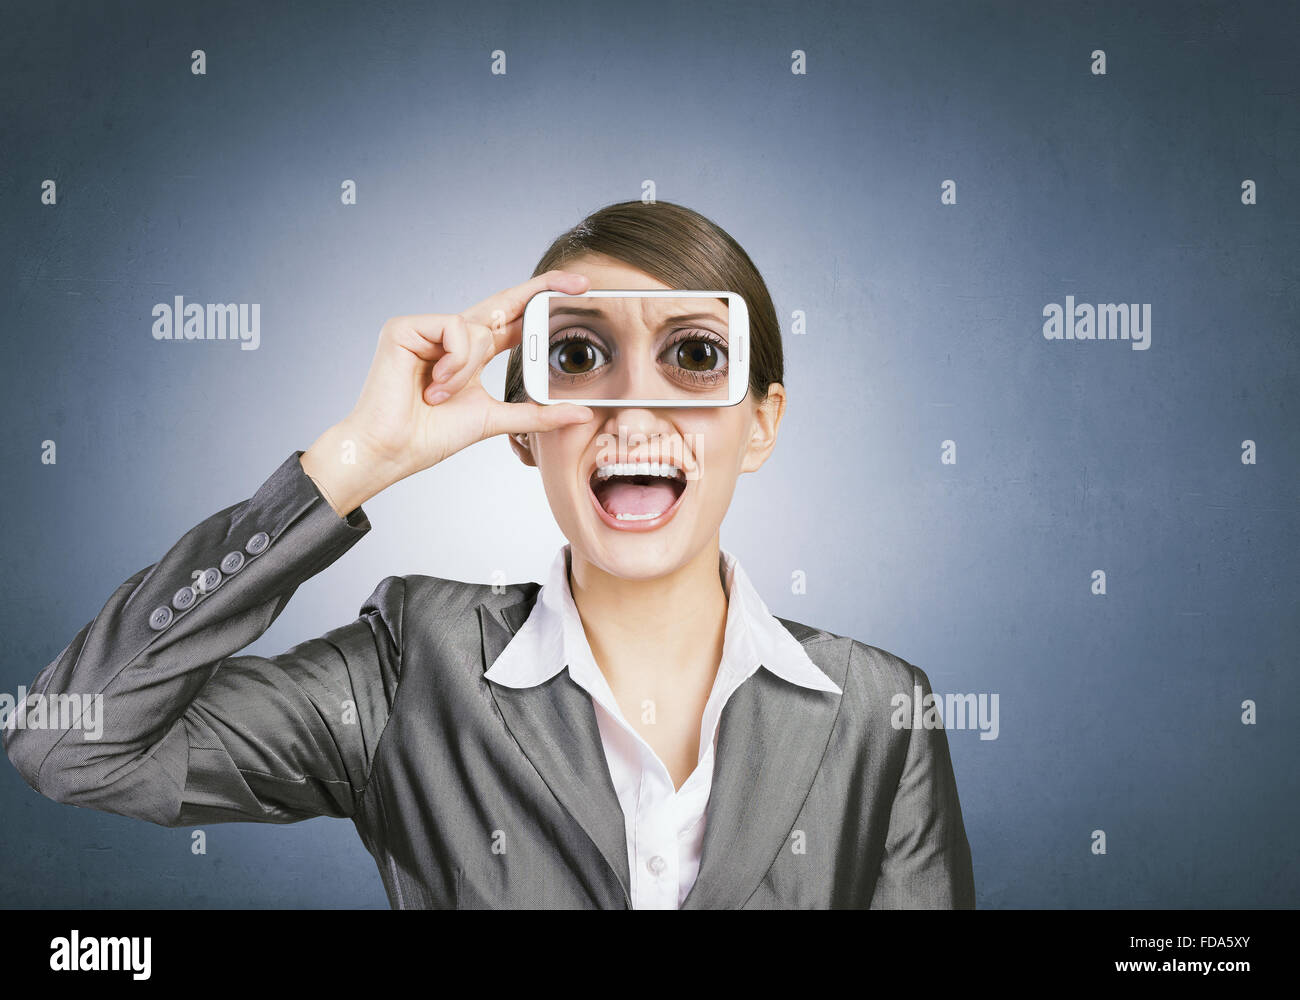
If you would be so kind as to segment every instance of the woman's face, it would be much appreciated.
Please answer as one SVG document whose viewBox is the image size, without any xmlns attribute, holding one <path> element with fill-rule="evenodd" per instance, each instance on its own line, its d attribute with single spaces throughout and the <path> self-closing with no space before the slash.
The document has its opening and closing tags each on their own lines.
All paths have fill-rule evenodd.
<svg viewBox="0 0 1300 1000">
<path fill-rule="evenodd" d="M 526 464 L 538 467 L 557 524 L 575 553 L 611 575 L 629 579 L 648 579 L 671 573 L 702 553 L 716 537 L 740 474 L 757 470 L 773 448 L 785 401 L 783 387 L 774 382 L 763 405 L 756 404 L 751 392 L 737 405 L 714 407 L 592 407 L 594 418 L 586 423 L 510 438 L 513 449 Z M 561 269 L 587 275 L 591 289 L 666 289 L 671 287 L 615 259 L 589 255 L 566 262 Z M 598 474 L 609 463 L 667 462 L 682 470 L 676 481 L 667 479 L 631 481 L 620 475 L 602 481 Z M 625 323 L 655 320 L 638 309 L 619 314 Z M 637 331 L 650 337 L 649 326 Z"/>
</svg>

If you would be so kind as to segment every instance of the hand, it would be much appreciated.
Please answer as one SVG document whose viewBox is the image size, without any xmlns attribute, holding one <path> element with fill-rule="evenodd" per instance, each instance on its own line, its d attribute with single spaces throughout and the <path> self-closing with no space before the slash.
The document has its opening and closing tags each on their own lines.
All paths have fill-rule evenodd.
<svg viewBox="0 0 1300 1000">
<path fill-rule="evenodd" d="M 537 293 L 546 289 L 574 296 L 588 290 L 588 277 L 554 269 L 495 295 L 460 313 L 401 316 L 389 319 L 381 329 L 378 346 L 358 402 L 349 416 L 325 434 L 302 457 L 302 465 L 341 517 L 392 483 L 434 465 L 471 444 L 497 434 L 548 430 L 592 419 L 591 409 L 578 404 L 505 403 L 492 397 L 481 385 L 481 370 L 496 355 L 521 343 L 524 305 Z M 341 457 L 345 443 L 351 445 L 353 462 L 345 464 Z"/>
</svg>

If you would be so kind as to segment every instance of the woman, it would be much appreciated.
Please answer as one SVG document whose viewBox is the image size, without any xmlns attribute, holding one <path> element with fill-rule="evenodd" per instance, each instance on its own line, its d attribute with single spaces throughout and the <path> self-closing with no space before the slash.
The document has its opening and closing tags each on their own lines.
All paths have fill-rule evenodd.
<svg viewBox="0 0 1300 1000">
<path fill-rule="evenodd" d="M 923 671 L 867 644 L 772 616 L 732 555 L 720 549 L 718 532 L 740 473 L 756 471 L 773 449 L 785 405 L 779 323 L 763 280 L 742 248 L 715 224 L 680 205 L 631 202 L 604 207 L 554 242 L 529 280 L 456 315 L 403 316 L 387 321 L 356 408 L 303 453 L 294 452 L 248 500 L 198 523 L 158 562 L 119 586 L 102 611 L 34 681 L 27 703 L 61 694 L 103 693 L 102 738 L 91 741 L 78 729 L 6 728 L 5 750 L 32 788 L 54 799 L 177 827 L 231 821 L 292 822 L 319 815 L 350 817 L 377 862 L 393 907 L 973 907 L 971 860 L 945 737 L 941 728 L 895 728 L 891 698 L 931 692 Z M 539 475 L 565 538 L 546 584 L 483 585 L 417 575 L 383 579 L 354 622 L 271 658 L 235 655 L 265 631 L 300 584 L 329 565 L 370 529 L 361 505 L 375 494 L 471 444 L 501 433 Z M 523 392 L 519 353 L 523 306 L 542 289 L 576 295 L 590 288 L 717 288 L 739 292 L 750 306 L 750 394 L 737 406 L 655 409 L 530 403 Z M 684 482 L 674 475 L 667 513 L 622 525 L 598 507 L 602 469 L 680 453 L 696 472 Z M 479 383 L 483 365 L 509 348 L 506 401 L 495 401 Z"/>
</svg>

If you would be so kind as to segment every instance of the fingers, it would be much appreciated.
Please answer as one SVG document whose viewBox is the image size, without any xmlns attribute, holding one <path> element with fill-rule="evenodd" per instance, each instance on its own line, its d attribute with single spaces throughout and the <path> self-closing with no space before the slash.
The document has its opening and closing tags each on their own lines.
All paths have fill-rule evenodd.
<svg viewBox="0 0 1300 1000">
<path fill-rule="evenodd" d="M 493 342 L 489 331 L 480 326 L 467 324 L 463 316 L 457 315 L 446 318 L 442 336 L 442 346 L 446 352 L 433 367 L 431 374 L 431 381 L 424 391 L 426 401 L 432 404 L 456 394 L 474 378 L 492 354 Z"/>
<path fill-rule="evenodd" d="M 487 434 L 543 432 L 574 424 L 584 423 L 594 418 L 594 413 L 590 407 L 571 403 L 544 405 L 533 402 L 507 403 L 495 401 L 488 414 L 487 425 Z"/>
<path fill-rule="evenodd" d="M 445 353 L 438 360 L 431 372 L 432 386 L 440 388 L 450 388 L 444 384 L 463 371 L 466 364 L 471 342 L 470 334 L 463 317 L 456 315 L 444 317 L 441 335 L 441 347 Z"/>
<path fill-rule="evenodd" d="M 432 405 L 453 396 L 462 389 L 493 356 L 521 342 L 523 309 L 536 293 L 547 290 L 576 295 L 588 290 L 589 280 L 585 275 L 554 269 L 493 295 L 460 314 L 419 314 L 393 317 L 385 323 L 383 332 L 391 341 L 433 367 L 430 384 L 423 389 L 424 400 Z M 544 423 L 555 418 L 551 415 L 542 419 Z"/>
<path fill-rule="evenodd" d="M 480 324 L 491 329 L 494 341 L 494 354 L 517 345 L 521 339 L 523 310 L 529 300 L 540 291 L 550 290 L 575 295 L 588 291 L 589 280 L 585 275 L 554 269 L 537 276 L 521 284 L 494 294 L 461 314 L 469 321 Z"/>
<path fill-rule="evenodd" d="M 390 317 L 385 323 L 381 332 L 399 346 L 424 361 L 432 363 L 438 360 L 444 353 L 442 342 L 445 324 L 451 317 L 444 314 L 419 314 Z"/>
</svg>

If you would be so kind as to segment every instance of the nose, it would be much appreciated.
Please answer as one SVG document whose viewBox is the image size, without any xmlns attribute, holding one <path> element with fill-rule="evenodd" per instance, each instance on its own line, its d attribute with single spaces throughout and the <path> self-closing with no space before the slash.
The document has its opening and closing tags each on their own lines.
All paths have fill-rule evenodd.
<svg viewBox="0 0 1300 1000">
<path fill-rule="evenodd" d="M 680 436 L 665 416 L 672 411 L 639 407 L 605 407 L 598 410 L 606 415 L 597 449 L 599 462 L 655 462 L 682 465 L 684 460 Z"/>
<path fill-rule="evenodd" d="M 627 350 L 614 384 L 610 387 L 615 391 L 608 397 L 628 400 L 659 400 L 670 397 L 671 392 L 664 384 L 664 380 L 648 350 Z"/>
</svg>

